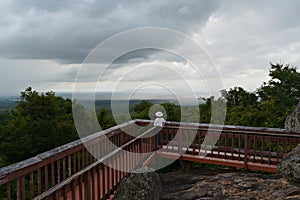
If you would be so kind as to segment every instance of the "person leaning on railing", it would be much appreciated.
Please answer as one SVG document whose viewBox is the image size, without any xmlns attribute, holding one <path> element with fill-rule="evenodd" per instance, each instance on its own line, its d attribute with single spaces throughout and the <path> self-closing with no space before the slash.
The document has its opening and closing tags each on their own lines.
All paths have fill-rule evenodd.
<svg viewBox="0 0 300 200">
<path fill-rule="evenodd" d="M 163 117 L 163 113 L 159 111 L 160 112 L 156 112 L 155 114 L 157 118 L 154 121 L 154 126 L 162 128 L 164 125 L 166 121 L 165 120 Z M 157 135 L 158 147 L 161 148 L 162 144 L 161 132 L 161 128 Z"/>
</svg>

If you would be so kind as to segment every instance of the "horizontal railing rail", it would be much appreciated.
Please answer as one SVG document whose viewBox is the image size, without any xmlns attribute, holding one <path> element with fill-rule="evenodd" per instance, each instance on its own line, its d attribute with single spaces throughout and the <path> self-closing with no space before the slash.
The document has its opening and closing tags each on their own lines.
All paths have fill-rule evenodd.
<svg viewBox="0 0 300 200">
<path fill-rule="evenodd" d="M 243 132 L 256 133 L 254 132 L 262 133 L 266 133 L 285 134 L 300 135 L 300 133 L 294 132 L 290 132 L 285 129 L 276 128 L 260 127 L 239 126 L 228 125 L 210 124 L 205 124 L 181 122 L 166 122 L 165 126 L 168 127 L 182 127 L 186 129 L 190 128 L 194 129 L 196 128 L 200 130 L 202 129 L 205 130 L 209 129 L 212 130 L 233 131 L 232 132 L 238 131 L 239 132 Z M 139 120 L 138 123 L 150 124 L 149 120 Z"/>
<path fill-rule="evenodd" d="M 82 139 L 72 142 L 23 161 L 14 164 L 0 169 L 0 187 L 6 186 L 6 199 L 31 199 L 71 176 L 97 160 L 92 154 L 96 155 L 97 158 L 107 154 L 112 148 L 104 139 L 106 137 L 117 146 L 121 146 L 134 138 L 134 137 L 126 133 L 132 133 L 137 131 L 135 126 L 136 120 L 131 121 L 111 128 L 88 136 Z"/>
<path fill-rule="evenodd" d="M 35 198 L 36 200 L 43 199 L 47 200 L 66 199 L 75 199 L 75 195 L 79 199 L 87 199 L 91 200 L 98 199 L 105 199 L 112 195 L 120 181 L 130 172 L 138 168 L 142 167 L 144 162 L 150 157 L 151 152 L 157 148 L 156 136 L 157 128 L 153 127 L 150 129 L 103 157 L 57 185 L 43 193 Z M 147 153 L 145 154 L 139 154 L 141 153 Z M 106 165 L 102 163 L 110 164 Z"/>
<path fill-rule="evenodd" d="M 239 166 L 248 169 L 248 165 L 255 166 L 250 169 L 259 169 L 260 165 L 267 165 L 265 169 L 264 166 L 260 169 L 274 172 L 278 163 L 280 162 L 284 155 L 291 151 L 294 147 L 300 143 L 300 133 L 291 133 L 283 129 L 258 128 L 244 127 L 224 126 L 224 130 L 220 125 L 201 125 L 180 123 L 166 123 L 162 133 L 163 143 L 166 147 L 161 150 L 167 152 L 176 152 L 182 155 L 192 155 L 200 157 L 203 156 L 209 161 L 225 165 L 230 165 L 231 160 L 233 166 Z M 190 139 L 190 135 L 194 135 L 194 139 Z M 215 162 L 217 158 L 221 162 Z M 189 140 L 191 144 L 187 144 Z M 203 160 L 203 158 L 199 159 L 197 160 Z"/>
</svg>

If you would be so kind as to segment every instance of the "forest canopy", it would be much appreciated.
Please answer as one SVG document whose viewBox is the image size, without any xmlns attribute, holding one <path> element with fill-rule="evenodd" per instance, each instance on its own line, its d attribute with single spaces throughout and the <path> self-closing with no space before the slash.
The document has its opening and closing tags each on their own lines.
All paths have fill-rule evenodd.
<svg viewBox="0 0 300 200">
<path fill-rule="evenodd" d="M 0 113 L 0 167 L 20 161 L 74 140 L 79 139 L 74 125 L 72 113 L 72 101 L 55 95 L 52 91 L 45 93 L 39 93 L 29 87 L 23 92 L 21 92 L 20 100 L 15 108 L 4 113 Z M 231 125 L 235 125 L 284 128 L 284 123 L 287 116 L 294 108 L 298 102 L 300 97 L 300 74 L 295 67 L 288 64 L 271 64 L 269 72 L 270 80 L 264 83 L 254 91 L 248 91 L 241 87 L 237 87 L 221 90 L 221 97 L 216 100 L 214 96 L 207 98 L 201 98 L 204 103 L 199 104 L 200 116 L 199 123 L 211 123 L 211 107 L 212 103 L 227 103 L 225 124 Z M 149 110 L 153 104 L 151 101 L 142 101 L 130 110 L 132 119 L 150 119 L 149 114 Z M 175 103 L 165 102 L 160 104 L 165 108 L 167 115 L 167 120 L 172 121 L 181 121 L 181 107 Z M 113 116 L 103 107 L 97 114 L 98 121 L 103 129 L 116 125 Z M 194 112 L 193 108 L 188 108 L 190 112 Z M 187 121 L 189 116 L 185 116 Z"/>
</svg>

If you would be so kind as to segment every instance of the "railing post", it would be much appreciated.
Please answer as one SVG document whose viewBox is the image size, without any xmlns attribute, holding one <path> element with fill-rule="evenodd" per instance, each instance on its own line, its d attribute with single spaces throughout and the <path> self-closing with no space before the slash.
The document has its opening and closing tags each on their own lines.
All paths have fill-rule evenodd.
<svg viewBox="0 0 300 200">
<path fill-rule="evenodd" d="M 181 160 L 181 172 L 186 172 L 186 161 Z"/>
<path fill-rule="evenodd" d="M 85 194 L 86 199 L 92 199 L 92 195 L 91 194 L 92 190 L 91 179 L 91 170 L 89 170 L 85 175 L 85 182 L 86 180 L 85 185 L 84 191 L 86 195 Z"/>
<path fill-rule="evenodd" d="M 248 170 L 248 146 L 249 148 L 248 141 L 249 143 L 248 133 L 245 133 L 244 148 L 245 153 L 244 156 L 244 170 Z"/>
<path fill-rule="evenodd" d="M 18 178 L 16 182 L 17 190 L 17 199 L 20 200 L 24 200 L 26 199 L 26 195 L 25 180 L 25 176 L 21 176 L 23 177 Z"/>
<path fill-rule="evenodd" d="M 7 196 L 6 194 L 7 200 L 11 200 L 11 189 L 10 182 L 7 182 L 6 184 L 6 188 Z"/>
<path fill-rule="evenodd" d="M 178 144 L 179 142 L 179 148 L 178 146 L 179 150 L 178 148 L 179 152 L 179 155 L 182 156 L 182 132 L 179 128 L 178 133 L 179 135 L 178 139 L 179 138 Z"/>
<path fill-rule="evenodd" d="M 163 127 L 158 127 L 157 129 L 159 130 L 156 139 L 157 137 L 157 142 L 156 142 L 158 146 L 157 147 L 161 149 L 163 145 L 163 131 L 162 133 Z"/>
<path fill-rule="evenodd" d="M 139 158 L 138 164 L 141 164 L 141 168 L 142 167 L 143 159 L 142 153 L 143 155 L 143 153 L 147 153 L 143 151 L 143 138 L 141 138 L 140 141 L 138 148 Z"/>
</svg>

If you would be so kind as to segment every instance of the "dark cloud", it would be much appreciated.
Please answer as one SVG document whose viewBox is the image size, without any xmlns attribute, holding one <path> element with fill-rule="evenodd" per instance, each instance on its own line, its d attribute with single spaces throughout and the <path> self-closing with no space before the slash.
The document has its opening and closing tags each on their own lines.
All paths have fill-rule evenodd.
<svg viewBox="0 0 300 200">
<path fill-rule="evenodd" d="M 0 56 L 23 59 L 48 59 L 57 61 L 63 63 L 81 63 L 91 50 L 100 42 L 116 33 L 133 28 L 148 26 L 155 26 L 173 29 L 187 33 L 198 29 L 205 23 L 212 12 L 217 8 L 217 1 L 136 1 L 55 1 L 51 0 L 41 1 L 35 1 L 14 1 L 2 3 L 0 10 L 0 22 L 2 30 L 0 34 Z"/>
<path fill-rule="evenodd" d="M 118 64 L 129 63 L 135 63 L 159 61 L 159 60 L 163 61 L 176 62 L 185 62 L 185 60 L 177 55 L 176 55 L 171 52 L 165 51 L 165 50 L 149 48 L 143 48 L 145 49 L 140 49 L 132 51 L 120 56 L 114 61 L 112 67 L 118 67 Z"/>
<path fill-rule="evenodd" d="M 0 67 L 2 74 L 0 91 L 20 90 L 28 84 L 34 84 L 45 85 L 40 88 L 47 88 L 46 83 L 53 84 L 53 88 L 70 88 L 80 64 L 96 45 L 115 34 L 134 28 L 147 27 L 160 27 L 173 29 L 184 33 L 202 45 L 216 64 L 225 84 L 224 88 L 240 85 L 251 90 L 257 88 L 262 82 L 267 80 L 269 62 L 278 62 L 289 63 L 300 66 L 300 23 L 299 0 L 282 1 L 275 0 L 263 0 L 243 1 L 235 0 L 227 1 L 211 0 L 179 1 L 166 0 L 156 1 L 125 1 L 115 0 L 107 1 L 85 0 L 59 0 L 30 0 L 26 1 L 10 0 L 1 0 L 0 5 Z M 113 81 L 138 63 L 167 63 L 180 62 L 179 66 L 185 66 L 185 60 L 162 50 L 145 49 L 132 51 L 118 56 L 105 75 L 106 80 Z M 182 48 L 180 42 L 168 35 L 161 38 L 156 35 L 147 34 L 134 38 L 137 42 L 141 42 L 148 38 L 154 38 L 159 45 L 168 49 Z M 100 54 L 105 58 L 129 44 L 133 40 L 117 41 Z M 146 77 L 141 76 L 135 81 L 151 80 L 153 75 L 156 79 L 163 79 L 162 73 L 157 75 L 153 74 Z M 96 73 L 98 65 L 94 71 L 87 72 L 84 81 L 88 82 L 91 73 Z M 207 69 L 201 67 L 201 73 L 209 73 L 209 64 Z M 208 78 L 215 78 L 214 73 Z M 129 84 L 132 79 L 126 79 Z M 186 74 L 187 80 L 190 74 Z M 191 54 L 195 53 L 191 49 Z M 10 81 L 14 83 L 6 84 Z M 26 68 L 22 68 L 26 64 Z"/>
</svg>

